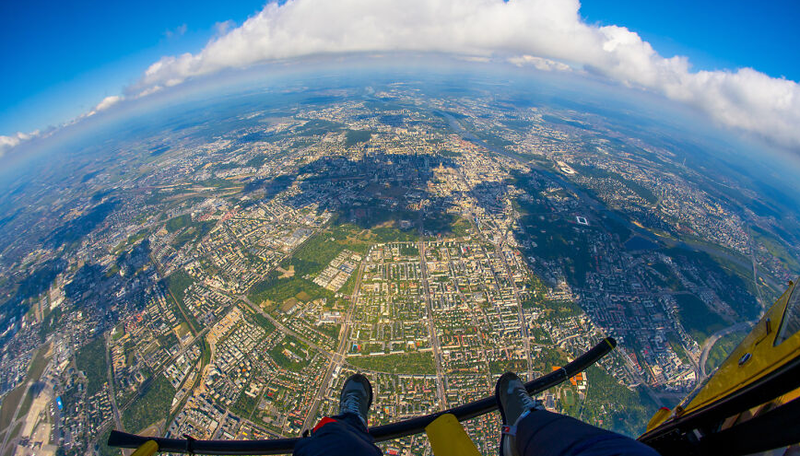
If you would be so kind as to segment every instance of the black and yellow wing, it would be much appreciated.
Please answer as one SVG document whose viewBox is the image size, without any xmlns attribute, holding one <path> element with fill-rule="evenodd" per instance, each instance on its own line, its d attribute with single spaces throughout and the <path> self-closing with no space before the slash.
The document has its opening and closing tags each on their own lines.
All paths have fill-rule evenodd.
<svg viewBox="0 0 800 456">
<path fill-rule="evenodd" d="M 639 440 L 652 446 L 664 455 L 677 455 L 686 456 L 696 454 L 745 455 L 782 447 L 800 442 L 800 401 L 795 400 L 800 394 L 800 287 L 790 281 L 788 289 L 764 315 L 740 344 L 708 379 L 697 388 L 679 405 L 672 410 L 662 409 L 651 419 L 646 432 Z"/>
</svg>

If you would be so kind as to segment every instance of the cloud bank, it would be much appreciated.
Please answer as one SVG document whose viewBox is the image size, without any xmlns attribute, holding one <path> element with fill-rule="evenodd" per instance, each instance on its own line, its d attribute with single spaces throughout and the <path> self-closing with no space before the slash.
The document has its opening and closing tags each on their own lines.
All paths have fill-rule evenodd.
<svg viewBox="0 0 800 456">
<path fill-rule="evenodd" d="M 107 96 L 97 105 L 95 107 L 91 112 L 97 112 L 102 111 L 109 108 L 114 105 L 123 100 L 125 98 L 122 96 Z"/>
<path fill-rule="evenodd" d="M 269 3 L 257 14 L 238 27 L 226 30 L 208 43 L 199 53 L 165 57 L 149 67 L 138 83 L 127 89 L 132 94 L 145 94 L 179 84 L 186 79 L 216 72 L 228 68 L 239 68 L 273 60 L 321 54 L 399 51 L 439 52 L 480 57 L 501 57 L 517 65 L 530 65 L 543 70 L 564 70 L 575 67 L 629 86 L 651 91 L 700 109 L 720 124 L 755 134 L 785 147 L 800 150 L 800 86 L 794 81 L 773 78 L 748 68 L 731 71 L 691 71 L 687 57 L 662 57 L 637 34 L 621 26 L 599 26 L 586 23 L 580 17 L 578 0 L 327 0 L 289 0 L 283 4 Z"/>
<path fill-rule="evenodd" d="M 39 130 L 29 133 L 18 132 L 14 135 L 6 136 L 0 135 L 0 158 L 9 150 L 17 146 L 21 143 L 29 140 L 39 135 Z"/>
<path fill-rule="evenodd" d="M 29 133 L 19 132 L 9 136 L 4 136 L 0 135 L 0 157 L 2 157 L 10 150 L 34 138 L 47 137 L 53 134 L 57 129 L 50 128 L 43 133 L 39 130 L 34 131 Z M 75 124 L 86 118 L 90 117 L 117 104 L 126 98 L 122 95 L 115 95 L 106 97 L 89 111 L 80 115 L 61 125 L 62 128 Z"/>
<path fill-rule="evenodd" d="M 702 111 L 720 125 L 753 134 L 780 146 L 800 152 L 800 87 L 795 81 L 770 77 L 751 68 L 723 71 L 692 71 L 687 57 L 663 57 L 637 34 L 619 25 L 600 26 L 584 22 L 580 16 L 580 0 L 366 0 L 289 0 L 284 3 L 269 2 L 260 12 L 237 27 L 230 21 L 217 24 L 215 35 L 199 53 L 164 57 L 150 66 L 136 83 L 126 88 L 125 95 L 108 96 L 90 110 L 61 126 L 72 125 L 127 100 L 145 97 L 193 78 L 232 68 L 242 68 L 271 61 L 324 54 L 351 53 L 377 53 L 398 51 L 450 53 L 464 59 L 480 61 L 501 60 L 519 66 L 528 66 L 544 71 L 584 71 L 635 88 L 657 93 Z M 0 136 L 0 155 L 33 138 L 53 134 L 51 129 L 45 135 L 35 132 Z"/>
</svg>

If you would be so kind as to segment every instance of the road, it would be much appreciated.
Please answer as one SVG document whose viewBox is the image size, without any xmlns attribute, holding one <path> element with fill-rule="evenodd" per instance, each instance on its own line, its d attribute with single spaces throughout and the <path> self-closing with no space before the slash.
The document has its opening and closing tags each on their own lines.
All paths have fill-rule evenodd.
<svg viewBox="0 0 800 456">
<path fill-rule="evenodd" d="M 332 357 L 327 348 L 321 347 L 303 336 L 287 327 L 273 317 L 261 308 L 261 306 L 254 303 L 245 295 L 232 295 L 235 297 L 245 302 L 255 311 L 270 321 L 276 328 L 278 330 L 285 334 L 291 335 L 315 350 L 324 354 L 332 359 Z"/>
<path fill-rule="evenodd" d="M 117 405 L 114 384 L 114 379 L 111 361 L 108 348 L 109 344 L 109 340 L 111 336 L 111 332 L 105 332 L 105 343 L 106 345 L 105 354 L 107 369 L 107 378 L 109 386 L 109 396 L 112 407 L 114 421 L 117 430 L 123 431 L 125 430 L 121 421 L 120 413 Z"/>
<path fill-rule="evenodd" d="M 655 236 L 648 230 L 637 226 L 591 197 L 561 176 L 539 166 L 532 162 L 525 161 L 516 156 L 505 151 L 496 149 L 485 143 L 463 127 L 456 119 L 445 112 L 444 115 L 448 121 L 451 128 L 458 133 L 496 153 L 523 162 L 552 179 L 574 193 L 581 201 L 590 207 L 611 217 L 636 233 L 650 240 L 654 240 Z M 759 302 L 764 305 L 759 285 L 757 281 L 758 276 L 757 265 L 752 246 L 749 261 L 747 257 L 734 255 L 722 248 L 713 246 L 658 238 L 658 240 L 672 246 L 677 246 L 694 251 L 704 252 L 747 269 L 752 268 L 754 285 L 758 293 Z M 698 368 L 704 379 L 706 375 L 705 368 L 708 354 L 716 341 L 721 337 L 737 330 L 749 329 L 756 322 L 741 322 L 722 330 L 709 337 L 704 344 Z M 782 287 L 769 276 L 761 276 L 765 281 L 779 289 Z M 698 378 L 699 382 L 703 378 Z"/>
<path fill-rule="evenodd" d="M 425 256 L 425 247 L 424 236 L 420 228 L 419 251 L 421 262 L 421 281 L 423 285 L 423 297 L 425 302 L 429 331 L 437 374 L 437 396 L 439 400 L 439 404 L 441 411 L 446 408 L 445 396 L 444 392 L 446 389 L 446 378 L 443 371 L 442 366 L 441 352 L 434 322 L 430 297 L 430 293 Z"/>
<path fill-rule="evenodd" d="M 4 456 L 6 447 L 16 447 L 16 442 L 20 434 L 18 433 L 12 437 L 12 429 L 15 429 L 19 421 L 25 418 L 18 416 L 21 406 L 24 401 L 29 389 L 33 384 L 34 382 L 27 380 L 22 385 L 23 393 L 13 412 L 11 421 L 7 427 L 8 431 L 3 433 L 3 439 L 0 445 L 0 451 L 4 451 Z"/>
<path fill-rule="evenodd" d="M 481 360 L 485 377 L 489 385 L 493 384 L 494 380 L 492 375 L 490 366 L 488 360 L 481 356 Z M 469 312 L 470 320 L 478 332 L 479 335 L 482 334 L 482 326 L 480 320 L 476 317 L 476 313 L 480 310 L 473 310 Z M 455 278 L 451 277 L 451 283 L 461 299 L 463 303 L 471 302 L 464 294 Z M 481 316 L 485 318 L 485 314 Z M 450 257 L 447 258 L 452 261 Z"/>
<path fill-rule="evenodd" d="M 10 418 L 9 424 L 2 435 L 2 441 L 0 441 L 0 454 L 6 455 L 9 448 L 15 448 L 17 443 L 17 439 L 20 435 L 20 429 L 15 428 L 25 422 L 27 415 L 20 416 L 20 412 L 22 408 L 22 404 L 26 402 L 26 396 L 31 393 L 31 389 L 35 384 L 40 383 L 44 386 L 38 394 L 51 396 L 53 399 L 53 406 L 55 409 L 55 400 L 56 395 L 48 380 L 50 373 L 51 362 L 48 360 L 39 377 L 35 378 L 30 378 L 30 365 L 28 372 L 23 382 L 16 388 L 21 388 L 22 392 Z M 33 359 L 35 360 L 38 354 L 38 350 L 44 350 L 45 354 L 50 350 L 51 342 L 47 342 L 38 349 L 33 351 Z M 3 406 L 9 397 L 8 393 L 3 398 Z M 16 436 L 11 437 L 15 429 L 17 430 Z M 53 431 L 57 430 L 57 424 Z"/>
<path fill-rule="evenodd" d="M 502 259 L 505 266 L 507 276 L 511 284 L 518 307 L 518 318 L 520 323 L 525 353 L 528 378 L 529 381 L 533 379 L 533 375 L 530 338 L 526 320 L 524 315 L 524 311 L 517 287 L 513 280 L 512 272 L 503 252 L 502 248 L 504 240 L 497 244 L 493 244 L 484 234 L 482 230 L 476 226 L 476 230 L 484 241 L 495 246 L 496 254 Z M 457 172 L 464 185 L 469 189 L 469 183 L 459 168 Z M 494 270 L 491 271 L 495 276 L 495 285 L 500 283 Z M 469 194 L 477 200 L 477 196 L 470 189 Z M 474 214 L 470 213 L 470 221 L 475 219 Z M 456 120 L 448 115 L 451 122 Z"/>
<path fill-rule="evenodd" d="M 635 233 L 651 241 L 662 242 L 671 247 L 677 246 L 693 251 L 703 252 L 737 265 L 745 269 L 755 268 L 755 264 L 751 264 L 746 256 L 733 254 L 729 251 L 720 247 L 678 240 L 674 240 L 658 237 L 648 230 L 635 225 L 629 220 L 587 194 L 561 175 L 507 151 L 495 148 L 485 142 L 466 129 L 457 119 L 446 113 L 441 113 L 448 121 L 451 128 L 457 133 L 475 143 L 480 145 L 493 152 L 511 159 L 524 163 L 532 168 L 545 175 L 576 195 L 580 201 L 586 204 L 591 208 L 609 217 L 622 224 Z M 771 277 L 763 274 L 762 278 L 775 288 L 781 289 L 782 285 L 778 283 Z M 754 281 L 757 276 L 754 269 Z"/>
<path fill-rule="evenodd" d="M 555 345 L 561 346 L 566 342 L 573 339 L 584 336 L 586 335 L 578 333 L 566 337 L 558 341 L 557 341 Z"/>
<path fill-rule="evenodd" d="M 710 351 L 719 339 L 727 335 L 736 331 L 745 331 L 750 329 L 757 321 L 751 321 L 749 322 L 740 322 L 716 332 L 707 338 L 703 345 L 699 363 L 699 367 L 701 376 L 698 379 L 698 383 L 705 379 L 709 375 L 705 370 L 707 361 Z"/>
<path fill-rule="evenodd" d="M 197 336 L 198 332 L 197 329 L 194 327 L 193 320 L 188 317 L 183 307 L 183 303 L 178 300 L 172 293 L 168 286 L 167 287 L 165 283 L 166 293 L 171 297 L 178 308 L 184 320 L 189 326 L 192 334 Z M 151 253 L 150 260 L 155 267 L 156 268 L 157 276 L 162 279 L 166 279 L 165 275 L 164 275 L 160 265 Z"/>
<path fill-rule="evenodd" d="M 334 373 L 344 362 L 349 340 L 350 326 L 353 312 L 356 307 L 364 270 L 366 263 L 366 257 L 364 257 L 357 272 L 356 280 L 351 299 L 351 303 L 339 333 L 339 343 L 335 352 L 331 354 L 331 360 L 320 384 L 318 392 L 315 396 L 304 421 L 302 428 L 303 431 L 311 429 L 315 422 L 319 407 L 325 397 Z"/>
<path fill-rule="evenodd" d="M 752 229 L 748 227 L 748 231 L 750 254 L 750 258 L 752 262 L 753 282 L 754 287 L 757 293 L 757 299 L 763 310 L 766 306 L 766 303 L 764 302 L 762 293 L 761 288 L 758 283 L 758 273 L 757 262 L 755 252 L 755 248 L 753 240 Z"/>
<path fill-rule="evenodd" d="M 171 292 L 168 287 L 165 287 L 167 293 L 173 300 L 177 306 L 184 320 L 188 325 L 193 336 L 192 340 L 183 346 L 179 352 L 162 365 L 158 372 L 154 373 L 150 378 L 156 378 L 170 365 L 179 357 L 183 355 L 186 351 L 198 341 L 202 339 L 210 328 L 205 328 L 198 332 L 191 321 L 188 317 L 182 305 Z M 115 393 L 113 374 L 110 360 L 108 350 L 106 350 L 106 361 L 108 369 L 107 373 L 110 392 L 110 400 L 112 407 L 115 429 L 125 431 L 121 419 L 121 412 L 131 406 L 133 402 L 139 398 L 140 391 L 121 407 L 118 406 Z M 158 277 L 165 278 L 159 264 L 151 253 L 150 259 L 157 271 Z M 108 347 L 108 339 L 111 334 L 106 334 L 106 347 Z"/>
<path fill-rule="evenodd" d="M 521 330 L 525 353 L 528 377 L 527 378 L 528 382 L 534 378 L 532 367 L 531 353 L 530 338 L 522 304 L 516 284 L 514 281 L 512 271 L 510 266 L 502 249 L 502 241 L 495 245 L 495 252 L 502 260 L 506 270 L 507 275 L 517 303 L 518 316 Z"/>
<path fill-rule="evenodd" d="M 174 363 L 177 358 L 181 356 L 192 346 L 208 332 L 209 328 L 205 328 L 199 333 L 189 342 L 182 347 L 180 351 L 164 363 L 163 363 L 161 368 L 150 377 L 154 379 L 156 378 L 167 369 L 167 367 Z M 120 412 L 128 408 L 133 402 L 139 398 L 140 390 L 129 401 L 119 408 Z"/>
</svg>

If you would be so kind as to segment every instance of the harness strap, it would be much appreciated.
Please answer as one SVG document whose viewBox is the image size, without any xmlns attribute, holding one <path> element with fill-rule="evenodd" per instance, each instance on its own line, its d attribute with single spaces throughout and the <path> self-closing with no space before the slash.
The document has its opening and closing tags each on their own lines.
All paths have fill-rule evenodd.
<svg viewBox="0 0 800 456">
<path fill-rule="evenodd" d="M 316 432 L 317 430 L 321 428 L 327 424 L 334 422 L 337 422 L 337 420 L 330 417 L 323 417 L 312 430 L 311 432 L 312 434 Z"/>
</svg>

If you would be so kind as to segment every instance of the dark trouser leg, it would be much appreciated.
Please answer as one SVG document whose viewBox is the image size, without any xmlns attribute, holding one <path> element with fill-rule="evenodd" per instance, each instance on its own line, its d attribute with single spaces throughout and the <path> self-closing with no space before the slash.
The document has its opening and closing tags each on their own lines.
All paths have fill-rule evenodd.
<svg viewBox="0 0 800 456">
<path fill-rule="evenodd" d="M 355 414 L 345 414 L 332 417 L 330 421 L 316 428 L 309 437 L 301 439 L 295 446 L 293 454 L 300 456 L 379 456 L 383 453 L 374 445 L 374 441 L 368 433 L 367 428 Z"/>
<path fill-rule="evenodd" d="M 520 456 L 658 456 L 657 452 L 649 447 L 628 437 L 592 426 L 570 417 L 542 410 L 532 412 L 517 423 L 516 432 L 517 451 Z"/>
</svg>

